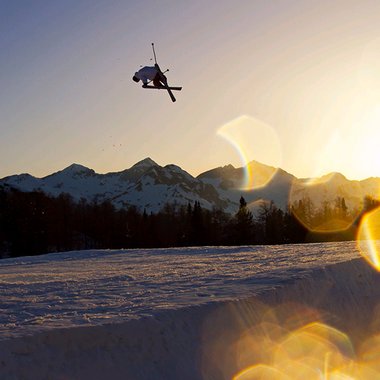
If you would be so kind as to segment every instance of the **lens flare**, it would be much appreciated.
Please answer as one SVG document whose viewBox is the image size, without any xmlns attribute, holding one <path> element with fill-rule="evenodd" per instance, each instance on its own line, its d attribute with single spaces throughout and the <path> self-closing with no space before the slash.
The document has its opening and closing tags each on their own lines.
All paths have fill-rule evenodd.
<svg viewBox="0 0 380 380">
<path fill-rule="evenodd" d="M 295 180 L 292 185 L 289 195 L 289 204 L 292 212 L 299 222 L 312 232 L 325 233 L 341 232 L 349 229 L 357 219 L 363 208 L 363 202 L 357 199 L 357 194 L 361 194 L 360 183 L 355 184 L 358 188 L 354 189 L 356 196 L 350 196 L 352 190 L 345 177 L 338 173 L 332 173 L 317 179 L 309 180 Z M 346 200 L 344 196 L 336 196 L 340 193 L 350 195 Z"/>
<path fill-rule="evenodd" d="M 253 366 L 240 372 L 240 373 L 233 377 L 233 380 L 275 380 L 273 379 L 280 380 L 292 380 L 292 379 L 277 369 L 269 366 L 260 364 L 260 365 Z"/>
<path fill-rule="evenodd" d="M 380 206 L 364 216 L 360 224 L 357 236 L 357 245 L 361 254 L 367 261 L 370 264 L 378 271 L 380 271 Z"/>
<path fill-rule="evenodd" d="M 378 371 L 380 374 L 380 335 L 376 335 L 371 337 L 366 341 L 364 343 L 360 348 L 360 356 L 362 360 L 362 364 L 368 367 Z"/>
<path fill-rule="evenodd" d="M 259 300 L 253 303 L 229 304 L 224 307 L 217 307 L 203 326 L 203 342 L 201 358 L 202 378 L 229 378 L 235 380 L 350 380 L 380 380 L 380 335 L 375 335 L 378 330 L 371 320 L 363 332 L 352 330 L 352 337 L 325 321 L 335 319 L 326 311 L 315 309 L 306 305 L 293 302 L 285 302 L 274 306 L 263 303 Z M 374 319 L 378 313 L 374 310 Z"/>
<path fill-rule="evenodd" d="M 356 354 L 350 339 L 347 335 L 335 328 L 318 321 L 306 325 L 289 332 L 276 340 L 272 340 L 270 349 L 266 349 L 266 357 L 262 358 L 263 363 L 257 363 L 242 370 L 233 377 L 234 380 L 283 380 L 287 379 L 298 380 L 306 379 L 315 380 L 325 379 L 334 380 L 356 380 L 361 379 L 365 380 L 380 379 L 379 364 L 380 350 L 379 337 L 370 338 L 364 345 L 359 356 Z M 261 348 L 262 341 L 256 339 L 255 345 Z"/>
<path fill-rule="evenodd" d="M 217 130 L 217 135 L 222 137 L 235 147 L 239 155 L 244 168 L 244 177 L 237 187 L 247 190 L 251 190 L 265 186 L 272 178 L 281 164 L 281 145 L 277 134 L 273 128 L 266 124 L 248 115 L 242 115 L 227 123 Z M 256 160 L 262 163 L 268 163 L 276 167 L 273 167 L 259 164 L 252 160 Z"/>
</svg>

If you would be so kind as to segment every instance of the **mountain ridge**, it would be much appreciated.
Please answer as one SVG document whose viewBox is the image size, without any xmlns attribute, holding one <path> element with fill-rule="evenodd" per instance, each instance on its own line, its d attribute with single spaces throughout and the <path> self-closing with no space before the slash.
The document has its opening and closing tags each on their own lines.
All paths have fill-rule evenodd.
<svg viewBox="0 0 380 380">
<path fill-rule="evenodd" d="M 58 196 L 63 193 L 68 193 L 77 201 L 84 199 L 90 202 L 111 201 L 116 208 L 124 208 L 132 206 L 148 212 L 158 212 L 168 203 L 186 205 L 197 201 L 206 209 L 218 208 L 230 213 L 235 213 L 239 206 L 240 196 L 244 197 L 249 205 L 253 205 L 258 202 L 272 201 L 279 207 L 285 210 L 289 205 L 308 197 L 318 205 L 324 202 L 332 202 L 338 197 L 344 197 L 349 208 L 359 208 L 365 196 L 378 197 L 380 186 L 380 178 L 373 177 L 362 180 L 349 180 L 341 173 L 329 173 L 319 178 L 308 179 L 298 178 L 282 169 L 252 161 L 244 167 L 236 168 L 231 164 L 211 169 L 194 177 L 176 164 L 160 165 L 148 157 L 121 171 L 101 174 L 76 162 L 61 170 L 41 178 L 35 177 L 27 173 L 0 178 L 0 185 L 6 188 L 15 188 L 21 191 L 42 191 L 52 196 Z"/>
</svg>

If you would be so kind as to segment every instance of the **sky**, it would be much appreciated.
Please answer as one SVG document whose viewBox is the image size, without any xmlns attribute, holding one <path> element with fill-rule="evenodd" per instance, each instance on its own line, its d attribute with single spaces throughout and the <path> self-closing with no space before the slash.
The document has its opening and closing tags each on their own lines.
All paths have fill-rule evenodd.
<svg viewBox="0 0 380 380">
<path fill-rule="evenodd" d="M 195 176 L 207 170 L 229 164 L 239 167 L 252 160 L 279 167 L 299 177 L 313 177 L 336 171 L 343 173 L 349 180 L 380 176 L 380 25 L 378 21 L 380 1 L 374 0 L 269 0 L 232 1 L 228 0 L 159 1 L 93 0 L 0 0 L 0 177 L 27 172 L 40 178 L 76 163 L 103 173 L 125 170 L 148 156 L 161 165 L 175 164 Z M 151 42 L 155 43 L 158 62 L 162 69 L 170 68 L 167 74 L 169 84 L 183 87 L 182 92 L 176 92 L 177 102 L 173 104 L 166 92 L 144 89 L 132 80 L 133 73 L 143 66 L 153 64 Z"/>
</svg>

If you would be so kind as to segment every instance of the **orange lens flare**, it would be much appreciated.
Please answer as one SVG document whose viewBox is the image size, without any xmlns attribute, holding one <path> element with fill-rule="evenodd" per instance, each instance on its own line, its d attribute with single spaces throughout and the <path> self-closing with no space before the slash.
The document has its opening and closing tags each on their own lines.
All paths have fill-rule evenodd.
<svg viewBox="0 0 380 380">
<path fill-rule="evenodd" d="M 371 337 L 361 346 L 360 351 L 360 357 L 362 360 L 362 364 L 367 368 L 371 368 L 378 371 L 380 374 L 380 335 L 376 335 Z"/>
<path fill-rule="evenodd" d="M 207 359 L 204 363 L 212 362 L 212 368 L 209 373 L 206 364 L 203 368 L 205 378 L 213 378 L 215 367 L 219 368 L 218 373 L 234 380 L 322 380 L 367 380 L 380 379 L 380 335 L 370 335 L 368 339 L 362 342 L 356 341 L 355 348 L 348 334 L 322 321 L 329 316 L 322 312 L 304 305 L 292 302 L 271 306 L 258 302 L 257 304 L 241 305 L 237 309 L 232 305 L 227 309 L 220 309 L 217 314 L 213 314 L 209 324 L 205 325 L 206 342 L 211 335 L 215 341 L 204 350 Z M 227 312 L 231 328 L 226 330 L 221 334 L 216 334 L 219 321 L 225 326 Z"/>
<path fill-rule="evenodd" d="M 378 271 L 380 271 L 380 207 L 366 214 L 363 218 L 360 224 L 357 236 L 357 245 L 359 250 L 361 254 L 367 261 L 370 264 Z"/>
<path fill-rule="evenodd" d="M 365 380 L 380 379 L 380 367 L 378 360 L 380 356 L 380 341 L 379 337 L 371 338 L 363 345 L 360 356 L 356 355 L 352 344 L 348 336 L 335 328 L 320 322 L 314 322 L 289 332 L 280 339 L 271 341 L 271 349 L 266 351 L 267 357 L 263 358 L 264 363 L 255 364 L 242 370 L 233 377 L 234 380 L 262 380 L 269 379 L 273 380 L 298 379 L 318 380 L 323 379 L 336 380 L 361 379 Z M 256 340 L 254 345 L 261 347 L 261 340 Z"/>
<path fill-rule="evenodd" d="M 234 146 L 238 153 L 241 161 L 243 165 L 244 173 L 243 177 L 236 183 L 236 187 L 246 190 L 256 189 L 264 186 L 272 179 L 281 163 L 281 145 L 277 134 L 273 128 L 257 119 L 247 115 L 243 115 L 223 125 L 216 133 Z M 276 168 L 272 167 L 265 169 L 260 168 L 253 160 L 256 160 L 262 163 L 268 163 L 276 166 Z"/>
<path fill-rule="evenodd" d="M 348 230 L 357 219 L 363 208 L 363 204 L 359 202 L 354 204 L 342 196 L 336 196 L 339 186 L 341 191 L 345 181 L 340 180 L 341 174 L 334 173 L 315 180 L 310 180 L 306 181 L 300 180 L 295 180 L 292 186 L 289 197 L 289 205 L 292 212 L 299 222 L 311 232 L 324 233 L 334 233 Z"/>
<path fill-rule="evenodd" d="M 292 380 L 292 379 L 277 369 L 269 366 L 260 364 L 260 365 L 253 366 L 240 372 L 240 373 L 233 377 L 233 380 Z"/>
<path fill-rule="evenodd" d="M 368 327 L 364 326 L 366 339 L 362 339 L 362 333 L 354 329 L 352 339 L 349 335 L 325 322 L 326 317 L 331 321 L 331 314 L 294 302 L 287 302 L 273 306 L 258 301 L 257 303 L 230 304 L 216 309 L 205 322 L 203 331 L 204 345 L 202 349 L 202 373 L 204 378 L 230 378 L 234 380 L 344 380 L 380 380 L 380 336 L 373 333 L 380 328 L 380 319 L 376 322 L 378 313 L 374 310 L 373 319 Z"/>
</svg>

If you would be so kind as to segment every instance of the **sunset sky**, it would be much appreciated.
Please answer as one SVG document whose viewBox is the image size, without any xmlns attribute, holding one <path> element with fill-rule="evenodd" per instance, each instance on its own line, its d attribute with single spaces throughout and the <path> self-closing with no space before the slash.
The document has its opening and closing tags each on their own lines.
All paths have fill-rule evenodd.
<svg viewBox="0 0 380 380">
<path fill-rule="evenodd" d="M 72 0 L 0 0 L 0 177 L 27 172 L 40 178 L 76 162 L 102 173 L 124 170 L 148 156 L 161 165 L 175 163 L 193 175 L 230 163 L 238 167 L 252 160 L 280 167 L 299 177 L 312 177 L 339 170 L 351 180 L 380 175 L 380 1 L 366 0 L 282 0 L 216 1 L 204 0 L 180 1 Z M 175 93 L 178 102 L 172 103 L 166 92 L 143 89 L 131 79 L 141 65 L 152 65 L 151 42 L 155 43 L 158 61 L 162 69 L 171 69 L 167 75 L 170 84 L 183 86 L 183 91 Z"/>
</svg>

